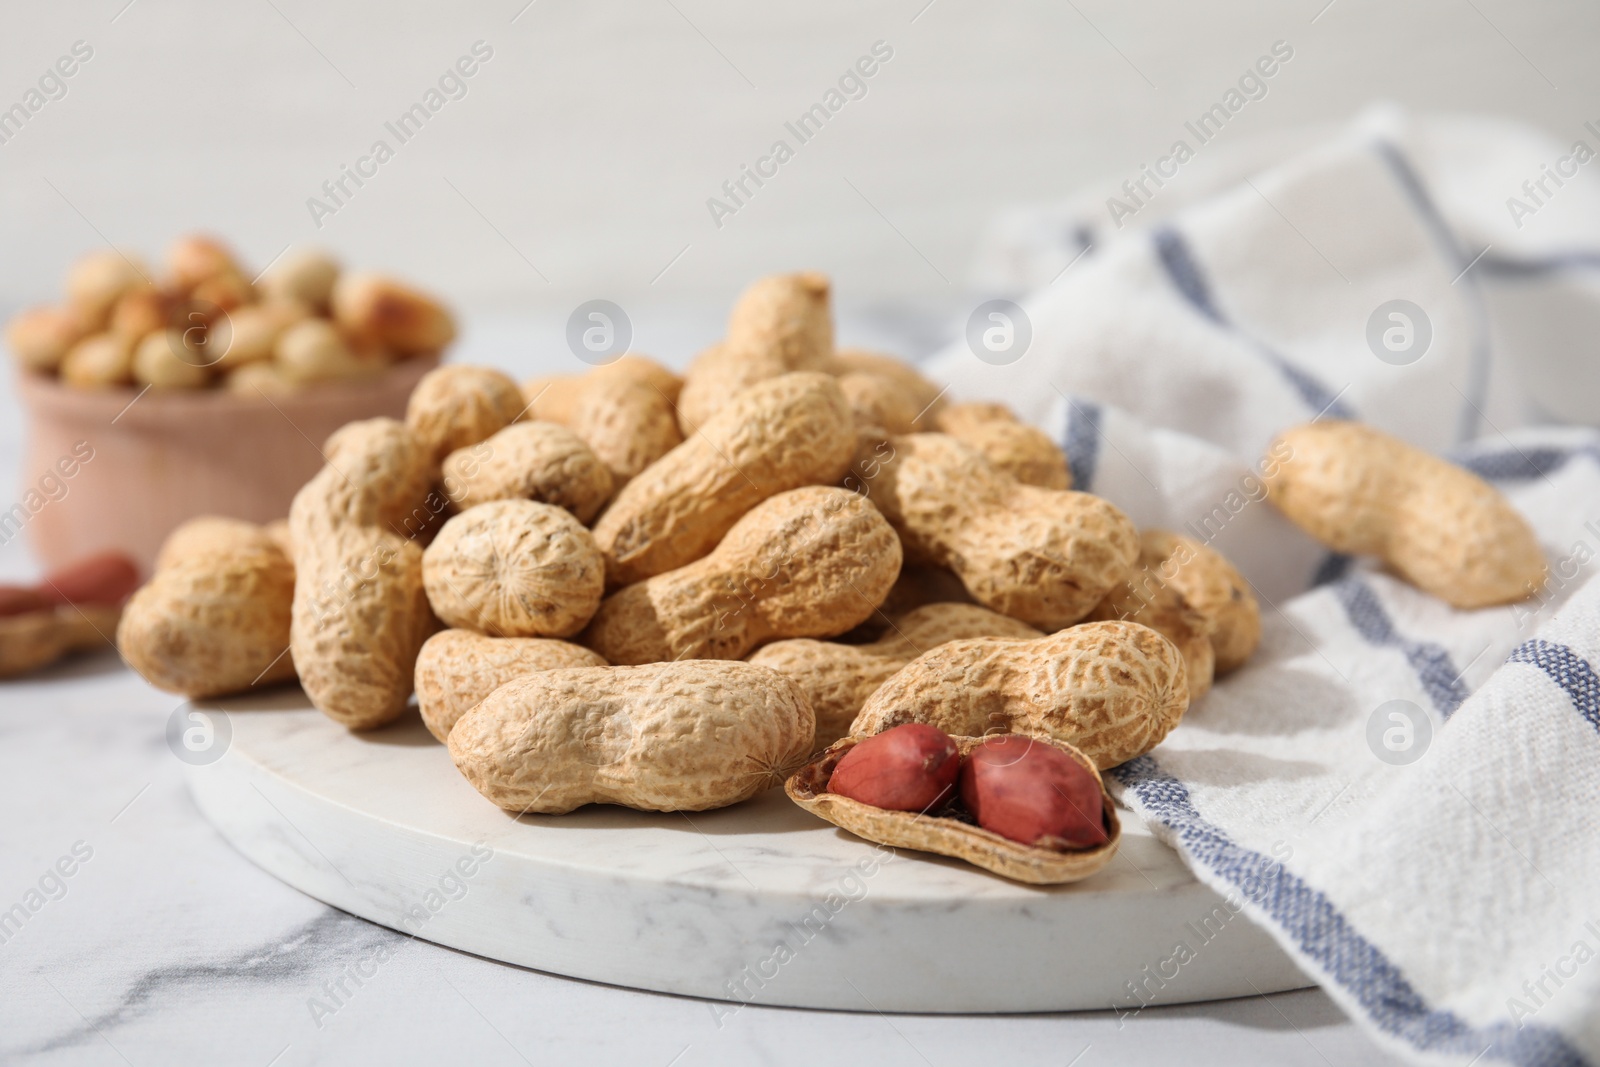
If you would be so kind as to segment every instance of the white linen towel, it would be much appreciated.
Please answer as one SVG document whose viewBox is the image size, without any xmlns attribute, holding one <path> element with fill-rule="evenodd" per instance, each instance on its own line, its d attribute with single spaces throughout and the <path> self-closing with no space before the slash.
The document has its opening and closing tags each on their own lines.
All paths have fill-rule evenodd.
<svg viewBox="0 0 1600 1067">
<path fill-rule="evenodd" d="M 979 261 L 1019 292 L 1032 335 L 1024 355 L 1009 363 L 962 341 L 929 364 L 961 397 L 1004 399 L 1064 441 L 1076 483 L 1121 505 L 1139 525 L 1175 529 L 1212 544 L 1239 565 L 1261 595 L 1265 630 L 1257 657 L 1198 702 L 1162 746 L 1114 772 L 1113 787 L 1209 884 L 1266 929 L 1354 1017 L 1390 1048 L 1420 1062 L 1600 1065 L 1600 582 L 1589 581 L 1600 555 L 1600 433 L 1571 423 L 1600 424 L 1600 189 L 1573 141 L 1600 150 L 1600 135 L 1583 128 L 1558 141 L 1490 120 L 1416 120 L 1379 108 L 1324 144 L 1261 167 L 1259 146 L 1232 166 L 1220 152 L 1192 182 L 1179 177 L 1115 227 L 1102 195 L 1008 218 Z M 1275 431 L 1319 417 L 1358 418 L 1464 464 L 1497 485 L 1535 526 L 1553 568 L 1550 586 L 1526 605 L 1458 612 L 1366 562 L 1330 555 L 1263 503 L 1257 465 Z M 1120 1014 L 1162 999 L 1160 977 L 1131 984 Z M 1422 311 L 1393 318 L 1378 309 L 1398 299 Z M 1173 971 L 1204 945 L 1174 946 Z M 1421 328 L 1432 334 L 1423 351 L 1405 351 Z"/>
</svg>

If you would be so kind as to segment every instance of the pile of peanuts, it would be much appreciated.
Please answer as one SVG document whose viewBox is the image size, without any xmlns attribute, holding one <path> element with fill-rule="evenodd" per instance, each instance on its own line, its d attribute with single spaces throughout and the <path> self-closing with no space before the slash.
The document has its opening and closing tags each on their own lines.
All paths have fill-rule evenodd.
<svg viewBox="0 0 1600 1067">
<path fill-rule="evenodd" d="M 1073 489 L 1060 448 L 999 405 L 947 403 L 939 388 L 893 357 L 834 347 L 828 279 L 805 272 L 759 279 L 734 304 L 724 338 L 699 355 L 682 376 L 634 354 L 582 375 L 517 383 L 494 369 L 446 365 L 422 379 L 404 419 L 351 422 L 327 441 L 327 466 L 298 493 L 286 523 L 265 528 L 223 519 L 200 520 L 175 532 L 150 583 L 131 598 L 118 633 L 122 655 L 154 685 L 199 698 L 295 677 L 322 712 L 355 731 L 380 727 L 403 715 L 414 692 L 424 722 L 474 788 L 506 811 L 557 814 L 597 802 L 665 812 L 730 806 L 785 781 L 798 804 L 869 839 L 954 855 L 1027 882 L 1071 881 L 1110 861 L 1119 831 L 1098 774 L 1157 746 L 1217 676 L 1241 668 L 1261 638 L 1260 610 L 1245 578 L 1212 547 L 1163 530 L 1140 530 L 1111 502 Z M 1543 555 L 1516 513 L 1481 480 L 1364 427 L 1322 422 L 1288 432 L 1269 478 L 1269 496 L 1308 531 L 1342 550 L 1375 553 L 1405 577 L 1466 607 L 1518 598 L 1542 574 Z M 898 736 L 913 724 L 980 776 L 961 810 L 883 805 L 881 791 L 829 787 L 832 774 L 905 786 L 905 754 L 867 739 Z M 1017 801 L 1059 779 L 1102 811 L 1072 828 Z M 1013 762 L 1031 783 L 1018 792 L 1006 778 Z"/>
<path fill-rule="evenodd" d="M 178 239 L 167 251 L 165 276 L 158 281 L 140 260 L 117 250 L 96 251 L 81 258 L 68 272 L 64 304 L 35 306 L 20 313 L 6 326 L 7 343 L 23 369 L 83 390 L 129 387 L 191 390 L 218 387 L 246 395 L 283 395 L 314 384 L 374 377 L 398 360 L 438 354 L 455 336 L 454 319 L 440 302 L 391 279 L 372 273 L 342 273 L 338 263 L 323 253 L 308 250 L 287 252 L 255 283 L 226 246 L 199 234 Z"/>
</svg>

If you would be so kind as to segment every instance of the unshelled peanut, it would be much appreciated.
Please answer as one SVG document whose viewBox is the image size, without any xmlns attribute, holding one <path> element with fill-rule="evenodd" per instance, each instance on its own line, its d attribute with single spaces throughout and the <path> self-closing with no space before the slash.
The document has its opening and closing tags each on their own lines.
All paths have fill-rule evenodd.
<svg viewBox="0 0 1600 1067">
<path fill-rule="evenodd" d="M 1179 591 L 1191 607 L 1207 619 L 1215 661 L 1215 672 L 1219 677 L 1239 668 L 1251 657 L 1261 638 L 1260 606 L 1247 580 L 1232 563 L 1213 548 L 1193 539 L 1162 530 L 1145 530 L 1141 536 L 1140 566 L 1165 584 Z"/>
<path fill-rule="evenodd" d="M 424 293 L 384 276 L 365 271 L 340 274 L 331 291 L 331 308 L 335 321 L 352 336 L 365 338 L 402 355 L 438 352 L 455 338 L 455 323 L 449 311 L 441 304 Z"/>
<path fill-rule="evenodd" d="M 295 676 L 295 664 L 290 652 L 292 610 L 296 577 L 293 563 L 263 528 L 238 520 L 202 517 L 176 529 L 163 545 L 151 581 L 135 593 L 127 605 L 117 631 L 117 643 L 125 662 L 155 687 L 194 698 L 210 697 L 281 682 Z"/>
<path fill-rule="evenodd" d="M 415 659 L 424 641 L 439 627 L 423 592 L 421 547 L 398 532 L 401 523 L 424 504 L 434 470 L 427 449 L 402 423 L 387 418 L 349 423 L 330 438 L 325 449 L 328 463 L 295 497 L 288 520 L 296 573 L 291 646 L 296 668 L 311 702 L 335 720 L 355 729 L 377 727 L 401 715 L 412 690 Z"/>
<path fill-rule="evenodd" d="M 568 512 L 556 506 L 518 499 L 489 502 L 469 509 L 447 521 L 423 556 L 423 583 L 435 614 L 449 625 L 501 637 L 568 636 L 580 631 L 594 614 L 604 592 L 604 564 L 591 533 Z"/>
<path fill-rule="evenodd" d="M 651 358 L 629 353 L 580 375 L 548 375 L 527 380 L 521 385 L 530 418 L 569 425 L 579 402 L 591 389 L 603 389 L 618 385 L 641 384 L 654 388 L 671 406 L 676 404 L 684 382 L 680 376 Z"/>
<path fill-rule="evenodd" d="M 325 253 L 311 249 L 291 250 L 269 268 L 261 279 L 260 285 L 268 300 L 284 302 L 291 301 L 300 303 L 320 314 L 327 312 L 340 270 L 339 263 Z"/>
<path fill-rule="evenodd" d="M 893 356 L 860 348 L 840 348 L 827 369 L 843 378 L 853 374 L 864 374 L 893 382 L 914 407 L 916 415 L 909 432 L 929 432 L 934 430 L 936 417 L 945 405 L 946 390 L 923 376 L 909 363 Z"/>
<path fill-rule="evenodd" d="M 866 618 L 887 593 L 901 564 L 900 544 L 888 524 L 871 504 L 843 489 L 813 486 L 773 496 L 741 517 L 713 552 L 692 564 L 622 588 L 605 601 L 581 640 L 614 664 L 637 664 L 686 658 L 738 659 L 762 641 L 783 637 L 814 637 L 841 634 Z"/>
<path fill-rule="evenodd" d="M 1376 556 L 1409 582 L 1456 607 L 1470 609 L 1509 603 L 1531 596 L 1544 582 L 1547 559 L 1530 525 L 1501 494 L 1478 476 L 1367 425 L 1336 420 L 1323 420 L 1286 430 L 1273 445 L 1273 453 L 1290 457 L 1274 463 L 1267 478 L 1268 500 L 1304 531 L 1337 552 Z"/>
<path fill-rule="evenodd" d="M 780 783 L 808 752 L 814 725 L 807 701 L 787 679 L 767 669 L 740 662 L 684 661 L 643 666 L 578 668 L 540 672 L 504 684 L 460 718 L 448 736 L 450 755 L 469 782 L 493 803 L 511 812 L 564 813 L 590 803 L 608 803 L 652 811 L 696 811 L 736 804 Z"/>
<path fill-rule="evenodd" d="M 434 463 L 442 462 L 451 452 L 486 440 L 516 420 L 524 407 L 521 392 L 514 380 L 502 372 L 489 368 L 450 364 L 428 372 L 411 392 L 406 411 L 406 424 L 428 452 Z"/>
<path fill-rule="evenodd" d="M 42 373 L 54 373 L 69 351 L 84 335 L 84 329 L 77 317 L 67 310 L 50 307 L 35 307 L 23 311 L 9 321 L 6 330 L 6 343 L 25 369 Z"/>
<path fill-rule="evenodd" d="M 912 562 L 934 564 L 952 569 L 979 603 L 1045 630 L 1059 629 L 1083 618 L 1129 572 L 1138 555 L 1138 537 L 1130 520 L 1109 502 L 1089 494 L 1029 487 L 998 471 L 973 449 L 944 434 L 914 434 L 895 437 L 857 458 L 849 484 L 867 495 L 894 525 Z"/>
<path fill-rule="evenodd" d="M 763 647 L 748 657 L 749 661 L 778 671 L 793 679 L 810 700 L 817 720 L 816 748 L 822 749 L 847 733 L 853 720 L 873 693 L 895 673 L 922 653 L 949 641 L 977 637 L 1039 638 L 1045 635 L 1030 625 L 970 603 L 932 603 L 890 619 L 886 634 L 873 644 L 852 645 L 801 638 L 777 641 Z"/>
<path fill-rule="evenodd" d="M 445 494 L 458 511 L 496 500 L 527 499 L 564 508 L 582 523 L 590 523 L 613 493 L 613 480 L 609 469 L 579 437 L 566 428 L 551 422 L 514 422 L 485 441 L 452 451 L 442 464 L 442 481 Z"/>
<path fill-rule="evenodd" d="M 1211 689 L 1216 669 L 1211 622 L 1193 607 L 1176 587 L 1163 581 L 1155 571 L 1141 562 L 1128 578 L 1117 584 L 1086 617 L 1086 621 L 1122 620 L 1141 624 L 1159 632 L 1178 648 L 1185 662 L 1191 701 L 1198 700 Z"/>
<path fill-rule="evenodd" d="M 593 651 L 568 642 L 545 638 L 491 637 L 465 629 L 448 629 L 431 636 L 417 655 L 415 686 L 421 717 L 431 733 L 443 743 L 460 717 L 504 683 L 545 670 L 605 666 L 605 660 Z"/>
<path fill-rule="evenodd" d="M 688 369 L 678 403 L 678 415 L 684 437 L 690 436 L 750 385 L 794 371 L 823 371 L 831 369 L 834 353 L 829 280 L 822 274 L 806 272 L 760 278 L 742 293 L 729 315 L 725 339 L 696 358 Z"/>
<path fill-rule="evenodd" d="M 692 563 L 709 552 L 747 511 L 766 498 L 801 486 L 834 483 L 844 474 L 855 448 L 855 427 L 850 411 L 834 379 L 822 373 L 794 373 L 762 381 L 741 393 L 699 432 L 629 482 L 594 526 L 595 537 L 607 559 L 608 581 L 617 585 L 635 582 Z"/>
<path fill-rule="evenodd" d="M 1035 641 L 982 638 L 954 641 L 933 649 L 902 669 L 872 695 L 852 726 L 851 735 L 867 736 L 906 722 L 922 722 L 964 737 L 1009 732 L 1051 737 L 1076 747 L 1102 769 L 1122 763 L 1154 748 L 1177 724 L 1189 704 L 1186 668 L 1178 649 L 1161 634 L 1139 624 L 1113 621 L 1086 623 Z"/>
<path fill-rule="evenodd" d="M 1043 431 L 1020 422 L 1010 410 L 1002 405 L 987 403 L 967 403 L 946 405 L 933 420 L 936 428 L 975 449 L 997 468 L 1024 484 L 1050 489 L 1067 490 L 1072 486 L 1070 470 L 1064 453 Z"/>
</svg>

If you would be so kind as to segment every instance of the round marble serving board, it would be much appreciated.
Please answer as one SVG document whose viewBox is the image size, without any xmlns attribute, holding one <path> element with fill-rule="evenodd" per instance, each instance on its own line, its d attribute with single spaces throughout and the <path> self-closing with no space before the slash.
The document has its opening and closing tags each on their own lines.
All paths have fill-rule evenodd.
<svg viewBox="0 0 1600 1067">
<path fill-rule="evenodd" d="M 563 816 L 511 816 L 473 791 L 413 712 L 390 728 L 354 735 L 314 710 L 296 687 L 246 697 L 202 703 L 174 714 L 210 713 L 221 758 L 192 770 L 191 786 L 199 808 L 233 845 L 264 869 L 323 902 L 405 933 L 508 963 L 611 984 L 730 1001 L 832 1009 L 916 1012 L 1021 1012 L 1139 1007 L 1141 1000 L 1175 1004 L 1299 988 L 1311 984 L 1269 937 L 1198 882 L 1137 818 L 1125 813 L 1122 849 L 1109 867 L 1074 886 L 1034 887 L 1013 883 L 955 860 L 905 850 L 883 851 L 793 806 L 780 789 L 728 810 L 685 814 L 593 807 Z"/>
</svg>

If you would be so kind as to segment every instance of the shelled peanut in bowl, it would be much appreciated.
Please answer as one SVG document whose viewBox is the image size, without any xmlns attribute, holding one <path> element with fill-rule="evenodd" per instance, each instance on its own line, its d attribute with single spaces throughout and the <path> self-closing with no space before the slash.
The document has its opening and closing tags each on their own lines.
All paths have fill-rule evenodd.
<svg viewBox="0 0 1600 1067">
<path fill-rule="evenodd" d="M 31 307 L 13 318 L 6 329 L 7 343 L 22 370 L 80 389 L 153 388 L 183 390 L 220 389 L 280 396 L 319 383 L 372 378 L 399 361 L 439 353 L 455 336 L 453 316 L 436 299 L 380 274 L 344 272 L 327 254 L 307 249 L 287 252 L 256 279 L 225 245 L 210 236 L 192 235 L 177 240 L 168 250 L 163 271 L 154 270 L 137 255 L 113 248 L 91 252 L 79 259 L 67 274 L 63 303 Z"/>
</svg>

